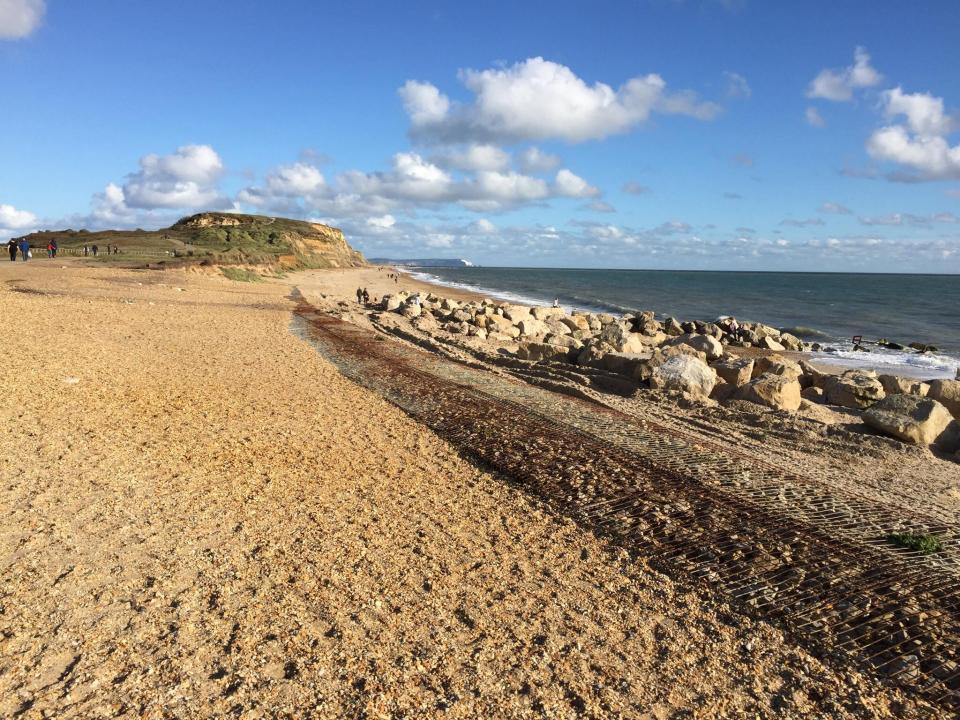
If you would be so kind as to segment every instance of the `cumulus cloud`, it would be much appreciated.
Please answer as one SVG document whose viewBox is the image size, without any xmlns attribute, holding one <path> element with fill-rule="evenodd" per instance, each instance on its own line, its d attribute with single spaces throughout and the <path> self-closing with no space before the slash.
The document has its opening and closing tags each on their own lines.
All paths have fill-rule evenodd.
<svg viewBox="0 0 960 720">
<path fill-rule="evenodd" d="M 581 209 L 597 212 L 606 213 L 615 213 L 616 209 L 614 206 L 607 202 L 600 200 L 596 200 L 581 207 Z"/>
<path fill-rule="evenodd" d="M 869 155 L 876 160 L 890 162 L 900 166 L 898 170 L 887 175 L 888 179 L 907 182 L 914 182 L 960 178 L 960 144 L 951 145 L 948 136 L 960 129 L 958 119 L 945 113 L 943 99 L 927 93 L 906 93 L 898 86 L 881 93 L 881 107 L 886 120 L 895 122 L 875 130 L 867 140 L 866 149 Z"/>
<path fill-rule="evenodd" d="M 520 169 L 527 173 L 548 172 L 555 170 L 561 165 L 561 158 L 554 154 L 547 153 L 534 146 L 526 149 L 519 156 L 519 163 Z"/>
<path fill-rule="evenodd" d="M 805 109 L 805 120 L 811 126 L 820 128 L 825 127 L 826 123 L 819 111 L 816 107 L 810 106 Z"/>
<path fill-rule="evenodd" d="M 185 145 L 168 155 L 147 154 L 140 159 L 140 171 L 128 175 L 122 187 L 124 203 L 127 207 L 144 209 L 167 208 L 195 208 L 209 206 L 221 199 L 216 185 L 224 170 L 223 164 L 218 154 L 209 145 Z"/>
<path fill-rule="evenodd" d="M 854 64 L 842 69 L 824 69 L 810 82 L 806 94 L 807 98 L 819 98 L 839 102 L 852 100 L 854 90 L 875 86 L 881 82 L 883 76 L 870 65 L 870 57 L 864 48 L 856 47 L 854 55 Z"/>
<path fill-rule="evenodd" d="M 511 159 L 510 154 L 497 146 L 486 144 L 472 144 L 463 149 L 451 151 L 436 155 L 432 160 L 439 165 L 464 170 L 502 170 L 507 168 L 510 164 Z"/>
<path fill-rule="evenodd" d="M 46 5 L 45 0 L 0 0 L 0 39 L 18 39 L 27 37 L 35 31 L 42 21 L 46 11 Z"/>
<path fill-rule="evenodd" d="M 587 198 L 599 196 L 600 192 L 597 188 L 591 186 L 582 178 L 576 175 L 567 169 L 561 169 L 556 176 L 554 185 L 557 194 L 565 197 L 578 198 Z"/>
<path fill-rule="evenodd" d="M 35 229 L 38 223 L 38 217 L 31 212 L 19 209 L 9 204 L 0 204 L 0 237 L 5 239 L 17 234 L 25 234 Z"/>
<path fill-rule="evenodd" d="M 394 154 L 389 170 L 374 172 L 352 170 L 339 174 L 332 185 L 327 184 L 317 169 L 301 164 L 279 168 L 268 174 L 263 184 L 243 188 L 236 197 L 240 203 L 263 209 L 296 214 L 321 213 L 337 217 L 364 217 L 420 207 L 437 208 L 451 203 L 476 212 L 495 212 L 561 197 L 583 199 L 599 197 L 600 191 L 568 169 L 562 169 L 550 180 L 504 168 L 499 149 L 491 146 L 474 146 L 458 152 L 456 159 L 449 153 L 443 157 L 443 162 L 463 165 L 463 171 L 456 172 L 441 166 L 436 158 L 428 159 L 415 152 L 403 152 Z"/>
<path fill-rule="evenodd" d="M 928 216 L 908 213 L 893 213 L 881 216 L 871 217 L 859 217 L 860 224 L 870 226 L 902 226 L 927 227 L 934 223 L 956 224 L 959 218 L 951 212 L 940 212 Z"/>
<path fill-rule="evenodd" d="M 667 92 L 665 80 L 655 73 L 631 78 L 617 89 L 598 81 L 591 86 L 564 65 L 534 57 L 505 68 L 460 71 L 460 80 L 474 96 L 467 104 L 454 104 L 431 83 L 409 81 L 399 90 L 411 122 L 410 135 L 418 141 L 429 143 L 491 142 L 508 143 L 554 139 L 575 142 L 598 139 L 625 132 L 648 120 L 653 113 L 685 115 L 707 121 L 721 112 L 718 104 L 702 101 L 691 91 Z"/>
</svg>

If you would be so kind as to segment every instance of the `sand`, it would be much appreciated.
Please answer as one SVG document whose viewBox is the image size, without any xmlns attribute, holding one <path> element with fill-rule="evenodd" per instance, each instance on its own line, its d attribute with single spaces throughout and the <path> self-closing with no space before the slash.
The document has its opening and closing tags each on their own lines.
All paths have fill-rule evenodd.
<svg viewBox="0 0 960 720">
<path fill-rule="evenodd" d="M 316 292 L 364 284 L 381 294 L 377 272 L 311 274 L 253 285 L 199 272 L 108 270 L 60 260 L 0 265 L 0 298 L 6 319 L 0 330 L 0 360 L 10 373 L 0 408 L 4 430 L 0 440 L 0 716 L 27 717 L 703 717 L 931 717 L 931 710 L 851 669 L 828 666 L 776 630 L 633 560 L 458 455 L 449 445 L 376 396 L 346 380 L 291 330 L 291 284 L 301 281 Z"/>
</svg>

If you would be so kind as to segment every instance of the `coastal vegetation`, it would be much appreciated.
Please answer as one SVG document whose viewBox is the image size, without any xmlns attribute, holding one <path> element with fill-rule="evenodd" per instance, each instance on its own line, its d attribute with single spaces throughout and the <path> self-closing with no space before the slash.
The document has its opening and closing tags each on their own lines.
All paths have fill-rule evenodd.
<svg viewBox="0 0 960 720">
<path fill-rule="evenodd" d="M 353 267 L 365 264 L 363 256 L 348 245 L 341 230 L 322 224 L 277 217 L 216 212 L 208 212 L 185 217 L 166 228 L 155 230 L 108 230 L 92 232 L 87 230 L 44 230 L 25 236 L 32 247 L 45 249 L 52 240 L 58 243 L 60 255 L 85 255 L 91 259 L 93 245 L 98 247 L 97 261 L 126 264 L 133 262 L 176 260 L 181 263 L 230 264 L 258 264 L 270 267 L 295 268 Z"/>
</svg>

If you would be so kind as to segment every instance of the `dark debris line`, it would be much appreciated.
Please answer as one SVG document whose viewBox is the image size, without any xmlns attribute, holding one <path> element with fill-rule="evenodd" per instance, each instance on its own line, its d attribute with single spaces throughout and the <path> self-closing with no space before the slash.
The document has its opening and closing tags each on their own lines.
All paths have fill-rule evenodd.
<svg viewBox="0 0 960 720">
<path fill-rule="evenodd" d="M 602 405 L 510 381 L 438 357 L 317 311 L 296 293 L 298 328 L 344 375 L 384 397 L 470 455 L 491 466 L 566 515 L 643 556 L 660 569 L 700 580 L 758 616 L 780 621 L 794 636 L 843 662 L 853 660 L 885 680 L 916 693 L 950 711 L 960 711 L 960 565 L 957 555 L 957 529 L 918 515 L 907 519 L 916 526 L 944 534 L 944 552 L 927 557 L 898 550 L 882 539 L 905 520 L 902 512 L 893 512 L 866 499 L 832 495 L 823 483 L 793 476 L 736 450 L 620 413 Z"/>
</svg>

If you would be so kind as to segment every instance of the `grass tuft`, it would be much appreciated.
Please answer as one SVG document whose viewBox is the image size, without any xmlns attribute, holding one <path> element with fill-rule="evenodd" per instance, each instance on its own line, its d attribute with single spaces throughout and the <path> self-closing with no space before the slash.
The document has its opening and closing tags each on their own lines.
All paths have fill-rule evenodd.
<svg viewBox="0 0 960 720">
<path fill-rule="evenodd" d="M 907 549 L 924 554 L 931 554 L 942 550 L 942 541 L 935 535 L 907 532 L 889 534 L 887 539 L 894 544 Z"/>
<path fill-rule="evenodd" d="M 243 268 L 231 267 L 221 267 L 220 269 L 223 275 L 229 279 L 241 282 L 261 282 L 262 278 L 257 273 Z"/>
</svg>

